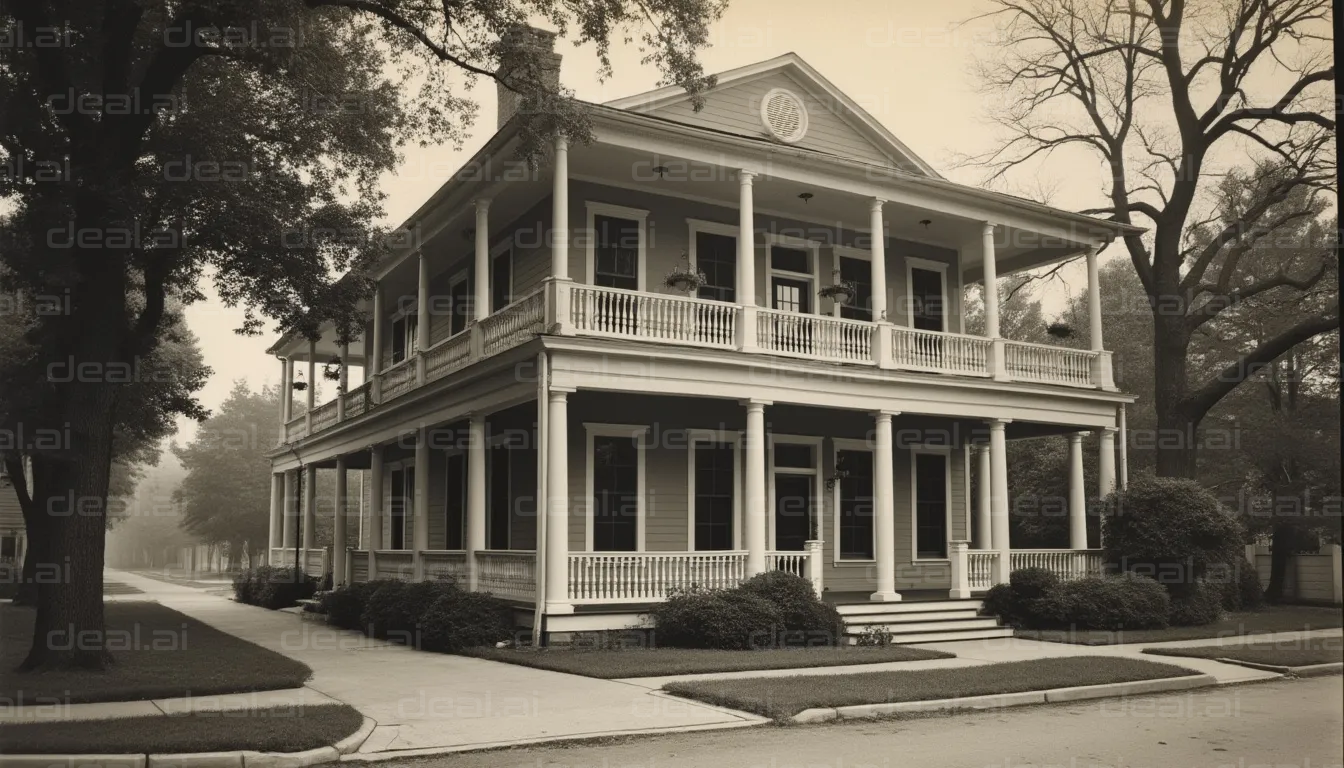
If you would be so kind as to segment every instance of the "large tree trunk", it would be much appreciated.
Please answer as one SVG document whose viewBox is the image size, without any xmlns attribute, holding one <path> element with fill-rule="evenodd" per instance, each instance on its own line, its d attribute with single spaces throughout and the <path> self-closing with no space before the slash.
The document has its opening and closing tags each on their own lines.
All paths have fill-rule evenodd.
<svg viewBox="0 0 1344 768">
<path fill-rule="evenodd" d="M 1197 430 L 1203 414 L 1191 414 L 1188 407 L 1187 360 L 1189 338 L 1183 314 L 1154 311 L 1154 401 L 1157 419 L 1156 454 L 1156 475 L 1164 477 L 1195 478 L 1197 466 Z"/>
<path fill-rule="evenodd" d="M 1288 567 L 1298 543 L 1297 531 L 1291 524 L 1280 522 L 1273 526 L 1271 536 L 1271 562 L 1269 582 L 1265 589 L 1265 600 L 1271 604 L 1278 604 L 1284 601 Z"/>
</svg>

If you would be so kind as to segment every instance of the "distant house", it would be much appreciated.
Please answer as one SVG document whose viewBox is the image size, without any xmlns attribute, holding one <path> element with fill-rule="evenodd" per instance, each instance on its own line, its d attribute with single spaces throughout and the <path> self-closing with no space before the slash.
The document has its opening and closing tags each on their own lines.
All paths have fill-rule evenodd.
<svg viewBox="0 0 1344 768">
<path fill-rule="evenodd" d="M 315 341 L 290 331 L 271 348 L 284 371 L 283 442 L 272 457 L 271 558 L 332 569 L 335 581 L 451 576 L 516 602 L 527 621 L 537 605 L 551 634 L 634 626 L 647 606 L 688 585 L 727 586 L 772 568 L 804 574 L 856 624 L 896 622 L 900 600 L 936 597 L 951 605 L 913 609 L 908 640 L 1002 634 L 964 599 L 1030 564 L 1076 576 L 1101 566 L 1087 539 L 1082 454 L 1084 433 L 1100 433 L 1102 493 L 1125 476 L 1115 439 L 1131 397 L 1117 391 L 1102 335 L 1096 252 L 1136 228 L 948 181 L 797 55 L 789 54 L 720 74 L 699 112 L 677 87 L 589 106 L 596 141 L 581 147 L 558 140 L 548 168 L 513 174 L 518 125 L 503 93 L 498 133 L 407 222 L 420 236 L 379 263 L 361 338 L 343 344 L 329 322 Z M 1089 277 L 1089 332 L 1078 348 L 1002 339 L 996 293 L 987 296 L 985 335 L 966 334 L 965 285 L 1085 256 Z M 1009 551 L 1006 440 L 1051 435 L 1071 443 L 1070 542 L 1068 550 Z M 314 547 L 316 469 L 339 471 L 338 507 L 351 469 L 369 472 L 359 547 L 326 556 Z M 365 381 L 328 403 L 315 403 L 313 382 L 323 369 L 343 378 L 360 367 Z M 305 379 L 306 411 L 294 410 L 296 376 Z M 926 113 L 908 119 L 957 120 L 969 117 Z"/>
<path fill-rule="evenodd" d="M 27 544 L 26 529 L 18 496 L 13 481 L 6 470 L 4 465 L 0 463 L 0 564 L 15 563 L 22 563 Z"/>
</svg>

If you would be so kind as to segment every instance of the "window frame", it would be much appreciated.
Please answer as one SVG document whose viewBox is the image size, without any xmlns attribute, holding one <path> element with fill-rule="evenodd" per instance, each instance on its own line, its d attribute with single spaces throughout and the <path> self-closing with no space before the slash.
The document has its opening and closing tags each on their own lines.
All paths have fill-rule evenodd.
<svg viewBox="0 0 1344 768">
<path fill-rule="evenodd" d="M 646 425 L 629 425 L 585 422 L 583 426 L 585 431 L 585 504 L 584 520 L 585 552 L 596 552 L 593 548 L 595 525 L 594 437 L 624 437 L 636 440 L 636 466 L 637 470 L 636 493 L 636 548 L 634 552 L 646 552 L 646 451 L 650 427 Z"/>
<path fill-rule="evenodd" d="M 850 246 L 837 244 L 832 246 L 833 274 L 841 269 L 841 259 L 845 258 L 866 261 L 872 263 L 872 251 Z M 842 317 L 842 305 L 833 301 L 832 316 L 839 318 Z M 866 308 L 871 316 L 867 321 L 859 320 L 859 322 L 877 322 L 881 319 L 872 315 L 871 298 L 870 296 L 870 306 Z M 870 280 L 870 289 L 873 287 Z"/>
<path fill-rule="evenodd" d="M 742 551 L 742 512 L 743 508 L 742 437 L 741 432 L 722 430 L 697 430 L 687 430 L 687 537 L 686 552 L 696 552 L 695 539 L 696 518 L 695 513 L 696 488 L 695 481 L 695 455 L 697 443 L 725 443 L 731 445 L 733 452 L 734 481 L 733 485 L 732 538 L 732 551 Z M 725 550 L 703 550 L 721 552 Z"/>
<path fill-rule="evenodd" d="M 905 318 L 907 328 L 913 328 L 913 270 L 918 269 L 941 273 L 941 281 L 942 333 L 949 333 L 950 311 L 947 274 L 950 267 L 949 263 L 915 257 L 905 256 L 904 260 L 905 264 Z"/>
<path fill-rule="evenodd" d="M 468 486 L 470 475 L 470 452 L 462 448 L 450 448 L 442 451 L 444 464 L 444 506 L 443 510 L 444 528 L 444 547 L 446 551 L 466 551 L 466 537 L 467 519 L 469 515 L 469 499 Z M 461 507 L 462 513 L 460 522 L 459 539 L 463 546 L 457 549 L 453 549 L 448 546 L 450 542 L 449 509 L 452 496 L 452 474 L 449 470 L 451 460 L 456 457 L 461 457 L 463 464 L 463 472 L 461 494 Z"/>
<path fill-rule="evenodd" d="M 490 311 L 486 316 L 494 314 L 513 303 L 516 299 L 516 265 L 514 257 L 516 252 L 511 239 L 506 239 L 490 247 L 488 261 L 488 274 Z M 495 278 L 495 265 L 497 257 L 508 252 L 509 274 L 509 284 L 505 294 L 506 302 L 497 308 L 493 305 L 496 291 Z"/>
<path fill-rule="evenodd" d="M 635 221 L 638 229 L 638 241 L 636 272 L 637 286 L 635 290 L 642 292 L 646 291 L 647 253 L 647 226 L 648 210 L 617 205 L 589 200 L 585 201 L 586 213 L 586 284 L 595 286 L 596 269 L 596 245 L 597 237 L 595 220 L 597 216 L 603 216 Z"/>
<path fill-rule="evenodd" d="M 910 554 L 912 563 L 942 563 L 950 561 L 952 534 L 953 499 L 952 492 L 952 446 L 943 445 L 923 444 L 909 447 L 909 480 Z M 945 460 L 944 490 L 945 494 L 945 548 L 947 556 L 939 558 L 918 557 L 917 475 L 916 462 L 919 454 L 941 454 Z"/>
<path fill-rule="evenodd" d="M 384 471 L 390 491 L 384 498 L 385 511 L 384 518 L 387 522 L 386 535 L 383 539 L 386 551 L 408 552 L 414 549 L 415 480 L 414 475 L 416 469 L 413 457 L 385 463 Z M 393 479 L 397 472 L 401 472 L 403 489 L 400 496 L 403 500 L 401 507 L 402 529 L 402 546 L 398 548 L 391 547 L 393 535 L 393 519 L 398 516 L 392 513 L 391 500 L 398 497 Z M 407 495 L 405 487 L 408 476 L 410 480 L 410 491 Z"/>
<path fill-rule="evenodd" d="M 766 524 L 767 552 L 777 552 L 775 523 L 776 511 L 776 473 L 807 475 L 813 477 L 813 513 L 818 516 L 824 515 L 820 466 L 825 437 L 818 436 L 796 435 L 769 433 L 768 438 L 767 477 L 767 503 Z M 805 469 L 793 467 L 775 467 L 775 446 L 780 443 L 794 445 L 808 445 L 813 447 L 813 465 L 811 469 Z M 824 545 L 825 526 L 818 520 L 817 535 Z"/>
<path fill-rule="evenodd" d="M 417 343 L 418 339 L 418 300 L 405 308 L 398 311 L 392 315 L 388 324 L 391 337 L 388 344 L 389 368 L 400 365 L 414 358 L 418 351 Z M 395 348 L 396 328 L 397 322 L 404 322 L 404 340 L 406 353 L 402 361 L 395 360 Z"/>
<path fill-rule="evenodd" d="M 474 320 L 474 308 L 472 304 L 475 299 L 472 290 L 471 267 L 465 267 L 449 277 L 448 284 L 448 294 L 450 315 L 447 339 L 468 331 Z M 459 315 L 459 308 L 453 298 L 455 288 L 465 282 L 467 290 L 464 302 L 470 311 L 462 314 L 463 320 L 462 329 L 456 332 L 452 330 L 454 321 Z"/>
<path fill-rule="evenodd" d="M 878 544 L 876 537 L 876 520 L 877 510 L 874 495 L 873 524 L 873 549 L 874 557 L 870 559 L 850 558 L 842 558 L 840 550 L 840 518 L 841 480 L 836 482 L 831 490 L 832 528 L 833 539 L 832 554 L 833 566 L 840 567 L 852 565 L 868 566 L 877 562 Z M 873 463 L 874 485 L 876 481 L 876 450 L 873 444 L 864 440 L 848 438 L 833 438 L 831 456 L 833 467 L 838 465 L 840 451 L 863 451 L 869 453 Z"/>
<path fill-rule="evenodd" d="M 765 232 L 763 236 L 766 276 L 766 299 L 765 308 L 773 309 L 773 278 L 777 276 L 797 280 L 805 279 L 809 281 L 812 295 L 810 299 L 811 313 L 788 313 L 820 315 L 820 297 L 816 294 L 820 287 L 819 256 L 821 245 L 818 241 L 770 232 Z M 786 270 L 777 270 L 772 266 L 771 251 L 774 246 L 807 251 L 810 256 L 811 274 Z"/>
<path fill-rule="evenodd" d="M 736 247 L 740 236 L 740 228 L 736 225 L 692 218 L 687 217 L 686 221 L 688 226 L 688 242 L 687 257 L 689 265 L 693 271 L 698 268 L 697 235 L 701 233 L 711 234 L 733 238 L 735 245 L 735 257 L 737 253 Z M 734 292 L 739 304 L 742 297 L 737 295 L 741 291 L 741 286 L 737 285 L 737 273 L 740 269 L 741 265 L 737 263 L 734 276 Z"/>
</svg>

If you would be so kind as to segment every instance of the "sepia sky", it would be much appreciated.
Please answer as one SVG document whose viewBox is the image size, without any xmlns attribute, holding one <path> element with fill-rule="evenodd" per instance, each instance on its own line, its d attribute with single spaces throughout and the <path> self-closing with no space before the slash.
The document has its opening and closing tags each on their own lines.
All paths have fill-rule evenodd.
<svg viewBox="0 0 1344 768">
<path fill-rule="evenodd" d="M 898 138 L 952 181 L 975 184 L 983 173 L 975 168 L 953 168 L 954 157 L 990 149 L 996 134 L 985 118 L 990 106 L 977 90 L 973 67 L 976 54 L 985 55 L 995 25 L 983 19 L 958 26 L 986 9 L 979 0 L 942 0 L 932 3 L 909 0 L 845 0 L 841 2 L 808 2 L 804 0 L 731 0 L 727 12 L 714 29 L 711 48 L 701 55 L 707 72 L 719 72 L 791 52 L 799 55 L 884 124 Z M 188 308 L 187 318 L 214 373 L 199 397 L 208 408 L 217 408 L 237 379 L 246 379 L 254 388 L 279 380 L 279 362 L 264 353 L 275 336 L 241 337 L 234 334 L 242 313 L 224 307 L 212 298 Z M 493 83 L 479 82 L 473 92 L 481 105 L 476 127 L 462 149 L 407 147 L 399 171 L 383 179 L 389 225 L 400 224 L 491 136 L 496 120 Z M 659 76 L 655 68 L 639 65 L 640 54 L 632 47 L 613 46 L 614 77 L 599 84 L 594 51 L 560 40 L 556 48 L 564 57 L 560 79 L 582 99 L 601 102 L 653 89 Z M 1099 165 L 1050 165 L 1052 175 L 1029 182 L 1028 188 L 1004 190 L 1035 197 L 1041 188 L 1050 190 L 1049 203 L 1070 210 L 1096 205 L 1101 185 Z M 1085 274 L 1079 264 L 1064 271 L 1067 290 L 1057 282 L 1041 288 L 1047 311 L 1062 306 L 1067 294 L 1084 290 Z M 176 441 L 189 442 L 196 425 L 183 418 Z M 1120 252 L 1115 246 L 1103 258 Z"/>
</svg>

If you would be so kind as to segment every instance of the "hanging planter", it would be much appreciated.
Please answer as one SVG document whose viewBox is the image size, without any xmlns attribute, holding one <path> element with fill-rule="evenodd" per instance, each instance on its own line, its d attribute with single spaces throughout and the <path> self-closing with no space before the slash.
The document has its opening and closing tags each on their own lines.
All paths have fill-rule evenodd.
<svg viewBox="0 0 1344 768">
<path fill-rule="evenodd" d="M 306 390 L 308 386 L 307 382 L 300 380 L 295 380 L 291 385 L 294 390 L 302 392 Z"/>
<path fill-rule="evenodd" d="M 857 287 L 854 282 L 840 279 L 840 273 L 837 269 L 833 274 L 833 281 L 831 285 L 822 288 L 818 291 L 818 295 L 823 298 L 828 298 L 840 305 L 847 305 L 857 297 Z"/>
<path fill-rule="evenodd" d="M 687 254 L 683 250 L 682 257 L 682 262 L 673 268 L 665 277 L 665 286 L 690 294 L 697 291 L 707 283 L 707 277 L 703 272 L 690 265 Z"/>
<path fill-rule="evenodd" d="M 340 356 L 334 356 L 325 363 L 323 367 L 323 377 L 328 380 L 335 381 L 339 381 L 342 362 Z"/>
<path fill-rule="evenodd" d="M 1049 324 L 1046 329 L 1047 332 L 1050 336 L 1061 339 L 1070 338 L 1073 334 L 1073 330 L 1070 325 L 1061 321 L 1056 321 Z"/>
</svg>

